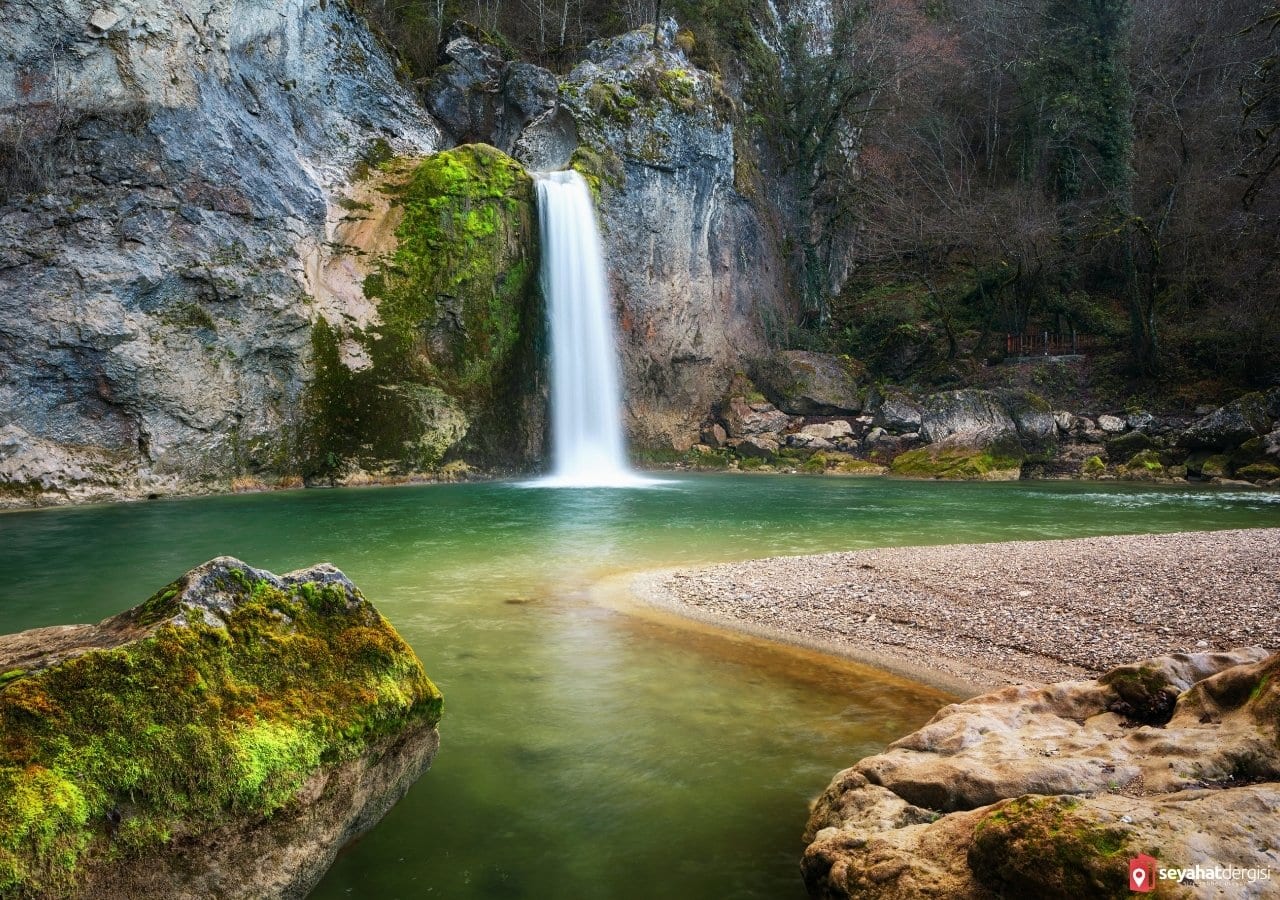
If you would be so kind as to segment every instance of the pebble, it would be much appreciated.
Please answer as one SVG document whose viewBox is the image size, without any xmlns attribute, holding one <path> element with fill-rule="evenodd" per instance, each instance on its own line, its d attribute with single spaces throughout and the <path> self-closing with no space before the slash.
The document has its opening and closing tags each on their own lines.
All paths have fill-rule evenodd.
<svg viewBox="0 0 1280 900">
<path fill-rule="evenodd" d="M 884 654 L 892 634 L 894 655 L 904 664 L 954 675 L 984 672 L 986 685 L 1056 681 L 1104 672 L 1117 665 L 1188 648 L 1227 650 L 1249 643 L 1280 650 L 1280 528 L 1227 531 L 881 549 L 769 559 L 642 576 L 633 584 L 640 599 L 668 608 L 695 607 L 727 625 L 797 633 L 819 645 L 836 631 L 847 650 Z"/>
</svg>

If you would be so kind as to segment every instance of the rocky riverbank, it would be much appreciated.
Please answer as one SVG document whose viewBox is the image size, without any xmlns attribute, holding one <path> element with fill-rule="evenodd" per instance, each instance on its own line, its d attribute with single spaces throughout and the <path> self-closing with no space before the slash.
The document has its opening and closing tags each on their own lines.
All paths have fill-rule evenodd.
<svg viewBox="0 0 1280 900">
<path fill-rule="evenodd" d="M 753 360 L 750 375 L 739 373 L 702 428 L 701 441 L 682 453 L 656 455 L 653 461 L 675 468 L 716 469 L 960 480 L 1012 480 L 1034 478 L 1212 483 L 1280 488 L 1280 389 L 1246 394 L 1221 407 L 1159 415 L 1143 409 L 1093 410 L 1056 408 L 1032 390 L 971 388 L 925 393 L 882 385 L 866 385 L 861 365 L 852 359 L 805 351 L 779 351 Z"/>
<path fill-rule="evenodd" d="M 442 700 L 414 653 L 344 575 L 328 564 L 278 577 L 230 558 L 218 558 L 193 570 L 135 608 L 95 625 L 47 627 L 0 637 L 0 897 L 248 898 L 305 896 L 344 844 L 379 820 L 429 766 L 437 751 Z"/>
<path fill-rule="evenodd" d="M 630 590 L 637 599 L 684 615 L 838 653 L 969 693 L 1012 683 L 1034 683 L 1096 675 L 1135 658 L 1171 653 L 1222 650 L 1256 643 L 1280 650 L 1280 528 L 1229 531 L 882 549 L 763 560 L 634 576 Z"/>
<path fill-rule="evenodd" d="M 812 897 L 983 900 L 996 897 L 1129 898 L 1132 860 L 1137 860 L 1157 897 L 1274 897 L 1280 867 L 1280 680 L 1280 655 L 1250 648 L 1227 653 L 1174 654 L 1117 668 L 1097 680 L 1009 688 L 941 710 L 925 727 L 838 774 L 812 810 L 801 869 Z"/>
</svg>

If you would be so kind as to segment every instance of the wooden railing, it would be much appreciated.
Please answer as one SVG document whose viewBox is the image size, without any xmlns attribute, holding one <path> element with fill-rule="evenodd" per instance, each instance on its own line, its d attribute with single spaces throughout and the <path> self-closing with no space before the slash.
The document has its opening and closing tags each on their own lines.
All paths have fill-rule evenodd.
<svg viewBox="0 0 1280 900">
<path fill-rule="evenodd" d="M 1081 335 L 1075 332 L 1065 333 L 1046 332 L 1007 335 L 1005 356 L 1010 357 L 1055 356 L 1086 354 L 1096 349 L 1096 338 L 1091 335 Z"/>
</svg>

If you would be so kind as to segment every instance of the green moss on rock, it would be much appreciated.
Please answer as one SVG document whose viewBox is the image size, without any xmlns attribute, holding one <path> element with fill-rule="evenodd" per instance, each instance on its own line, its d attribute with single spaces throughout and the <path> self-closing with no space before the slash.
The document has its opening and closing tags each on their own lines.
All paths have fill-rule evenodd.
<svg viewBox="0 0 1280 900">
<path fill-rule="evenodd" d="M 1021 461 L 1015 457 L 1002 455 L 992 450 L 979 450 L 963 448 L 931 446 L 903 453 L 894 459 L 890 468 L 891 474 L 902 477 L 953 480 L 1016 480 L 1020 475 Z"/>
<path fill-rule="evenodd" d="M 488 145 L 466 145 L 425 158 L 395 192 L 404 215 L 396 231 L 397 247 L 364 281 L 365 294 L 377 304 L 379 324 L 344 336 L 322 320 L 315 324 L 312 337 L 315 378 L 308 396 L 304 457 L 310 474 L 334 471 L 346 458 L 367 462 L 388 461 L 408 469 L 436 468 L 466 439 L 481 463 L 502 456 L 512 442 L 502 432 L 522 423 L 521 400 L 539 379 L 532 373 L 541 357 L 542 315 L 538 300 L 536 213 L 532 179 L 517 162 Z M 343 341 L 354 341 L 365 364 L 354 368 L 344 361 Z"/>
<path fill-rule="evenodd" d="M 1079 802 L 1070 797 L 1028 797 L 1002 802 L 978 823 L 968 855 L 969 866 L 980 882 L 997 892 L 1020 896 L 1074 900 L 1081 897 L 1102 898 L 1128 897 L 1128 860 L 1133 854 L 1127 831 L 1093 821 L 1079 811 Z"/>
<path fill-rule="evenodd" d="M 377 743 L 413 726 L 431 727 L 441 718 L 442 699 L 409 646 L 341 574 L 321 566 L 291 583 L 225 558 L 199 568 L 132 610 L 97 626 L 98 633 L 117 636 L 99 648 L 0 683 L 0 897 L 55 897 L 74 889 L 85 867 L 152 854 L 231 821 L 268 817 L 295 802 L 313 773 L 364 754 Z M 196 588 L 205 600 L 191 602 Z"/>
</svg>

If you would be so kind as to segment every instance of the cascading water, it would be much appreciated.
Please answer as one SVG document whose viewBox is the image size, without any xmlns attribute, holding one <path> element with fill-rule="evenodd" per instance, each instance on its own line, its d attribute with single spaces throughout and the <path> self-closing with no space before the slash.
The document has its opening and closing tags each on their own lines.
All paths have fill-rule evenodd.
<svg viewBox="0 0 1280 900">
<path fill-rule="evenodd" d="M 633 486 L 650 482 L 632 473 L 627 465 L 621 417 L 620 375 L 602 249 L 590 191 L 582 176 L 571 170 L 539 175 L 537 181 L 542 247 L 542 285 L 549 309 L 551 336 L 551 364 L 552 474 L 538 483 L 549 486 L 586 487 Z"/>
</svg>

